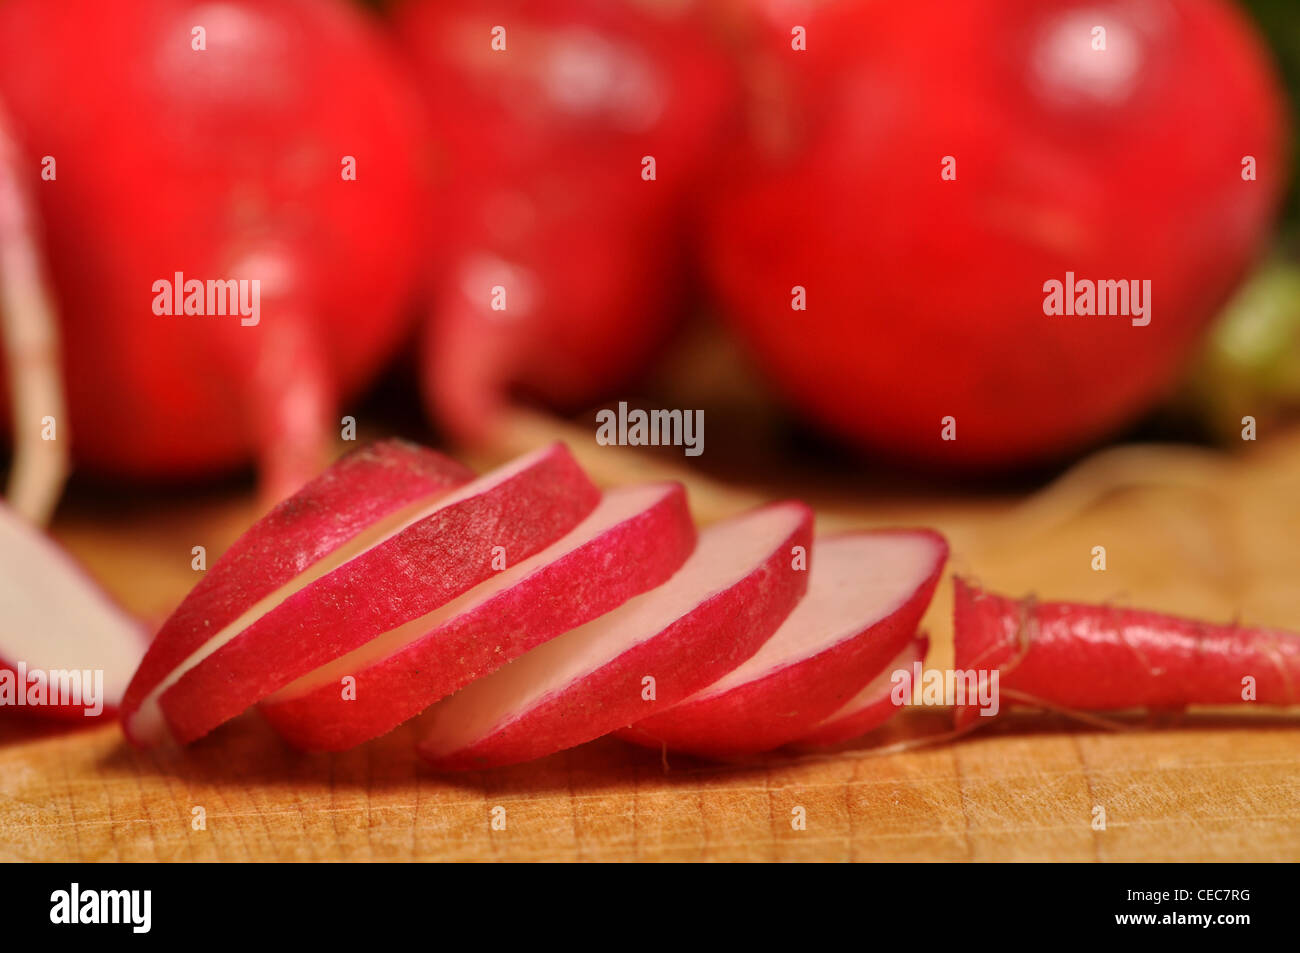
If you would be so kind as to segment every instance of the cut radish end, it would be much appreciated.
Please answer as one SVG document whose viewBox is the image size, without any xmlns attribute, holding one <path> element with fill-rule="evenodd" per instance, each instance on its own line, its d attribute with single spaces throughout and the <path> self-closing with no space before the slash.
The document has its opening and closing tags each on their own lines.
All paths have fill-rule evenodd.
<svg viewBox="0 0 1300 953">
<path fill-rule="evenodd" d="M 799 740 L 799 747 L 823 747 L 853 740 L 880 726 L 896 715 L 900 710 L 893 697 L 895 672 L 904 671 L 911 674 L 915 664 L 923 662 L 928 651 L 929 641 L 923 634 L 914 640 L 874 678 L 849 701 L 813 728 Z"/>
<path fill-rule="evenodd" d="M 812 513 L 804 504 L 791 502 L 762 508 L 703 530 L 694 553 L 669 581 L 599 618 L 535 648 L 497 672 L 475 682 L 431 710 L 432 728 L 420 746 L 421 753 L 439 767 L 456 771 L 529 760 L 594 739 L 690 695 L 750 658 L 781 624 L 807 588 L 806 555 L 811 542 Z"/>
<path fill-rule="evenodd" d="M 163 741 L 168 732 L 180 743 L 190 742 L 285 685 L 390 630 L 430 612 L 492 575 L 494 560 L 524 559 L 563 536 L 592 509 L 600 495 L 564 447 L 557 444 L 527 455 L 448 494 L 444 486 L 380 516 L 271 591 L 253 600 L 231 590 L 224 576 L 210 586 L 220 594 L 193 592 L 165 625 L 128 690 L 123 722 L 130 740 L 141 745 Z M 192 602 L 202 599 L 225 609 L 220 623 Z M 367 500 L 354 498 L 343 505 L 368 508 Z M 292 510 L 299 505 L 297 495 L 281 505 Z M 410 475 L 400 470 L 394 478 L 406 483 Z"/>
<path fill-rule="evenodd" d="M 691 554 L 696 537 L 683 490 L 679 484 L 653 484 L 610 491 L 584 521 L 555 544 L 505 570 L 433 612 L 393 630 L 292 683 L 261 703 L 261 712 L 288 741 L 307 750 L 342 750 L 384 733 L 477 678 L 489 674 L 526 651 L 591 620 L 667 580 Z"/>
<path fill-rule="evenodd" d="M 968 702 L 955 707 L 955 725 L 960 730 L 979 718 L 1018 705 L 1079 712 L 1133 709 L 1180 710 L 1191 705 L 1249 704 L 1288 706 L 1300 704 L 1300 633 L 1235 623 L 1219 624 L 1140 609 L 1070 602 L 1039 602 L 1035 598 L 1017 599 L 987 592 L 959 578 L 954 580 L 954 667 L 986 679 L 996 671 L 998 706 L 987 708 Z"/>
<path fill-rule="evenodd" d="M 147 638 L 145 630 L 110 601 L 56 544 L 6 507 L 0 505 L 0 660 L 0 706 L 47 717 L 80 718 L 118 708 L 132 673 L 146 650 Z"/>
<path fill-rule="evenodd" d="M 842 705 L 909 643 L 930 600 L 948 552 L 945 540 L 928 529 L 854 533 L 817 539 L 808 593 L 773 636 L 753 657 L 709 686 L 666 711 L 619 732 L 620 737 L 635 743 L 711 757 L 730 757 L 770 750 L 799 738 Z"/>
</svg>

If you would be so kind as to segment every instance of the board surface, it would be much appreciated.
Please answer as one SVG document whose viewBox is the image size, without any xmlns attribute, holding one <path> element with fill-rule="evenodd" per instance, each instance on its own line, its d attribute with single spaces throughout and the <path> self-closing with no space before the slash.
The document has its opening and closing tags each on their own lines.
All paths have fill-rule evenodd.
<svg viewBox="0 0 1300 953">
<path fill-rule="evenodd" d="M 409 725 L 370 745 L 336 755 L 304 755 L 285 747 L 255 715 L 246 715 L 183 752 L 143 753 L 127 748 L 116 725 L 72 731 L 10 717 L 0 718 L 0 859 L 24 860 L 1300 860 L 1300 717 L 1264 714 L 1163 716 L 1110 734 L 1051 716 L 1013 717 L 957 742 L 882 755 L 878 745 L 946 730 L 944 712 L 913 710 L 876 735 L 830 755 L 769 757 L 748 765 L 712 765 L 642 750 L 607 739 L 527 765 L 446 778 L 426 770 L 412 751 L 417 726 Z M 1103 601 L 1300 629 L 1300 433 L 1237 457 L 1187 450 L 1112 450 L 1084 462 L 1050 488 L 1031 497 L 817 487 L 819 528 L 930 523 L 947 533 L 954 549 L 950 568 L 1008 593 Z M 251 518 L 251 505 L 243 495 L 214 495 L 102 507 L 65 506 L 55 532 L 131 610 L 158 620 L 194 582 L 190 549 L 205 544 L 211 562 Z M 710 519 L 789 488 L 756 482 L 744 492 L 690 476 L 700 518 Z M 574 448 L 604 482 L 659 477 L 672 466 L 591 447 L 589 438 Z M 929 663 L 943 667 L 951 661 L 950 573 L 925 620 L 936 644 Z M 1093 546 L 1106 546 L 1107 571 L 1092 570 Z M 523 428 L 518 441 L 532 443 L 537 434 Z"/>
</svg>

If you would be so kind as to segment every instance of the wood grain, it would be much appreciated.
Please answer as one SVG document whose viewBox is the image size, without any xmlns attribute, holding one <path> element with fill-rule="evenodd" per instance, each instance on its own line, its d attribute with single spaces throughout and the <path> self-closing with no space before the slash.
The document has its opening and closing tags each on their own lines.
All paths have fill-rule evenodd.
<svg viewBox="0 0 1300 953">
<path fill-rule="evenodd" d="M 246 715 L 183 752 L 141 753 L 126 747 L 116 726 L 71 731 L 10 718 L 0 719 L 0 858 L 11 860 L 678 860 L 1300 860 L 1300 718 L 1195 713 L 1107 734 L 1043 716 L 1014 716 L 959 742 L 882 755 L 879 744 L 943 732 L 944 713 L 912 710 L 881 733 L 835 753 L 812 756 L 776 755 L 745 765 L 712 765 L 641 750 L 607 739 L 527 765 L 454 777 L 433 775 L 412 754 L 418 723 L 339 756 L 305 755 L 285 747 L 255 715 Z M 1239 457 L 1173 450 L 1109 451 L 1031 499 L 929 492 L 876 494 L 853 486 L 816 490 L 821 528 L 931 522 L 953 540 L 952 568 L 1012 593 L 1099 600 L 1300 628 L 1300 433 Z M 252 503 L 239 493 L 190 500 L 67 510 L 56 533 L 131 609 L 154 618 L 168 610 L 193 582 L 189 548 L 203 543 L 213 559 L 252 517 Z M 587 443 L 575 447 L 607 482 L 680 472 L 663 461 L 602 454 Z M 744 496 L 687 473 L 705 519 L 779 491 L 756 484 Z M 936 642 L 931 664 L 947 665 L 952 653 L 947 583 L 925 621 Z M 1107 546 L 1108 572 L 1090 569 L 1092 546 Z M 505 830 L 491 829 L 492 808 L 505 807 Z M 540 436 L 523 423 L 514 438 L 525 444 Z M 806 830 L 791 827 L 795 808 L 806 811 Z M 1097 807 L 1105 809 L 1105 830 L 1092 826 Z M 194 808 L 205 811 L 205 829 L 194 829 Z"/>
</svg>

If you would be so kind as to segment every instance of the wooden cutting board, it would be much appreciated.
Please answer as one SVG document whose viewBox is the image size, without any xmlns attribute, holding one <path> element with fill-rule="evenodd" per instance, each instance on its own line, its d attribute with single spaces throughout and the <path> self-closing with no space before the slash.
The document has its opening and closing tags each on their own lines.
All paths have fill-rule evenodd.
<svg viewBox="0 0 1300 953">
<path fill-rule="evenodd" d="M 944 732 L 946 713 L 914 710 L 845 751 L 811 756 L 779 755 L 742 765 L 707 764 L 602 740 L 531 764 L 450 778 L 429 773 L 412 753 L 417 724 L 339 755 L 303 755 L 285 746 L 252 714 L 179 753 L 141 753 L 126 747 L 116 726 L 71 731 L 10 718 L 0 719 L 0 859 L 21 860 L 1300 860 L 1300 716 L 1195 713 L 1106 732 L 1037 714 L 1012 717 L 957 742 L 881 755 L 880 745 Z M 1300 629 L 1300 437 L 1298 432 L 1232 458 L 1198 450 L 1123 448 L 1094 456 L 1033 497 L 863 488 L 863 479 L 805 490 L 818 507 L 820 528 L 926 523 L 947 532 L 953 546 L 951 569 L 1010 593 L 1096 600 Z M 195 499 L 116 501 L 111 508 L 73 498 L 55 532 L 131 610 L 159 619 L 194 582 L 190 548 L 205 544 L 212 561 L 254 515 L 248 497 L 235 492 Z M 681 472 L 671 464 L 593 446 L 587 432 L 571 434 L 573 448 L 605 483 Z M 789 489 L 788 481 L 755 481 L 743 491 L 687 474 L 699 517 L 708 520 Z M 951 662 L 950 582 L 946 579 L 925 622 L 935 639 L 930 664 Z M 520 449 L 554 434 L 550 426 L 522 419 L 501 451 Z M 1107 571 L 1090 568 L 1096 545 L 1107 547 Z"/>
</svg>

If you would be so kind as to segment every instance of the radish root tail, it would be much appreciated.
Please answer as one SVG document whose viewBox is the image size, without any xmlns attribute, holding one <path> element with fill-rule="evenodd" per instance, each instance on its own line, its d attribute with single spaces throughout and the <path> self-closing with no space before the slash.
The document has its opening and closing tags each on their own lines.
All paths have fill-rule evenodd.
<svg viewBox="0 0 1300 953">
<path fill-rule="evenodd" d="M 57 320 L 40 250 L 37 214 L 18 170 L 21 161 L 4 106 L 0 102 L 0 331 L 3 335 L 13 419 L 13 462 L 6 495 L 12 508 L 35 525 L 46 525 L 58 503 L 69 469 L 68 443 L 70 435 L 66 413 Z M 53 421 L 51 440 L 46 426 Z"/>
<path fill-rule="evenodd" d="M 291 285 L 281 288 L 265 311 L 261 327 L 255 329 L 263 335 L 258 349 L 249 398 L 258 443 L 259 494 L 263 508 L 268 508 L 292 495 L 327 466 L 335 440 L 329 417 L 338 399 L 332 368 L 318 330 L 303 314 L 295 298 L 297 290 Z"/>
</svg>

